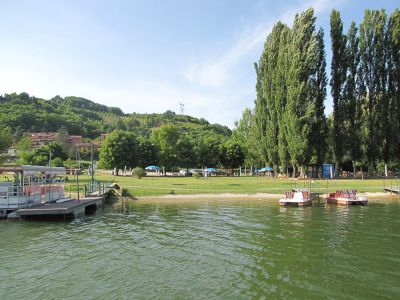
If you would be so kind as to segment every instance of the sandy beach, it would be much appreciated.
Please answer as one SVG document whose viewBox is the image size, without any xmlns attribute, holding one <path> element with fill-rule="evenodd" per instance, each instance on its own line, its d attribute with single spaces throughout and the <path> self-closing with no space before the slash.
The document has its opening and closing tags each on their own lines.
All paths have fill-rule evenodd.
<svg viewBox="0 0 400 300">
<path fill-rule="evenodd" d="M 135 199 L 141 203 L 153 203 L 157 202 L 164 203 L 190 203 L 213 202 L 235 203 L 259 201 L 274 203 L 284 196 L 281 194 L 260 193 L 254 194 L 242 194 L 224 193 L 219 194 L 200 194 L 184 195 L 180 194 L 157 196 L 148 196 L 138 197 Z M 373 202 L 396 200 L 397 201 L 399 199 L 397 195 L 392 195 L 388 193 L 380 192 L 370 193 L 372 192 L 367 192 L 363 193 L 359 193 L 358 196 L 364 196 L 368 198 L 368 201 Z M 321 198 L 323 198 L 325 194 L 321 194 Z"/>
</svg>

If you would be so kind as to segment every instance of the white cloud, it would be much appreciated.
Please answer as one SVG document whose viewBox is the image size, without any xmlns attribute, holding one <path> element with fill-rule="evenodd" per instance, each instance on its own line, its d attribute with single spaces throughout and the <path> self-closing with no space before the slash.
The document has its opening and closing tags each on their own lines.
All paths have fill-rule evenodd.
<svg viewBox="0 0 400 300">
<path fill-rule="evenodd" d="M 312 1 L 301 2 L 298 6 L 293 6 L 282 14 L 268 21 L 249 28 L 244 28 L 235 41 L 223 52 L 214 56 L 206 58 L 203 62 L 188 67 L 183 73 L 184 78 L 189 81 L 203 86 L 218 87 L 225 85 L 228 81 L 229 75 L 234 67 L 247 55 L 253 51 L 261 48 L 268 34 L 272 29 L 274 24 L 279 20 L 285 23 L 291 23 L 295 14 L 304 10 L 310 7 L 314 7 L 315 12 L 318 13 L 328 8 L 332 1 L 326 0 L 314 0 Z"/>
</svg>

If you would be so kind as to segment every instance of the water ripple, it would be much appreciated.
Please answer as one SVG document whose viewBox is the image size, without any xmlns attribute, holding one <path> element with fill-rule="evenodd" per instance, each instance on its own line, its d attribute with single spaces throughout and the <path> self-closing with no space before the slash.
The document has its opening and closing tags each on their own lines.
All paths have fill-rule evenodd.
<svg viewBox="0 0 400 300">
<path fill-rule="evenodd" d="M 320 206 L 303 208 L 281 208 L 276 205 L 260 203 L 218 204 L 143 204 L 125 201 L 105 206 L 103 214 L 67 222 L 0 222 L 0 251 L 2 258 L 0 273 L 0 299 L 41 299 L 45 298 L 84 299 L 160 299 L 197 299 L 218 298 L 222 299 L 311 298 L 398 298 L 400 294 L 400 234 L 398 230 L 400 210 L 400 205 L 396 203 L 345 208 Z"/>
</svg>

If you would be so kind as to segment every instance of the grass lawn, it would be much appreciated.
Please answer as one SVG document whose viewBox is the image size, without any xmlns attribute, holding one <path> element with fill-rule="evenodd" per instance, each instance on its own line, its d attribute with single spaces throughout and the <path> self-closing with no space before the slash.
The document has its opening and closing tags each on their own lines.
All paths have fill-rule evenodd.
<svg viewBox="0 0 400 300">
<path fill-rule="evenodd" d="M 138 179 L 131 177 L 115 177 L 115 182 L 134 196 L 152 196 L 174 194 L 219 194 L 223 193 L 246 194 L 269 193 L 276 194 L 281 194 L 292 188 L 309 188 L 313 191 L 324 193 L 341 189 L 355 189 L 360 192 L 382 192 L 384 187 L 389 187 L 398 185 L 397 181 L 388 179 L 364 179 L 366 180 L 356 179 L 314 180 L 281 179 L 255 176 L 253 177 L 214 177 L 208 178 L 180 177 L 145 177 Z M 114 176 L 97 175 L 96 179 L 108 182 L 113 182 Z M 81 185 L 88 181 L 88 176 L 81 176 Z"/>
<path fill-rule="evenodd" d="M 360 192 L 382 192 L 384 187 L 395 187 L 399 184 L 398 180 L 385 179 L 349 179 L 317 180 L 279 179 L 255 176 L 251 177 L 211 177 L 207 178 L 181 177 L 144 177 L 140 179 L 119 176 L 115 177 L 107 175 L 96 175 L 96 179 L 110 184 L 114 178 L 116 183 L 126 190 L 133 196 L 152 196 L 176 194 L 220 194 L 224 193 L 245 194 L 254 194 L 261 193 L 282 194 L 286 191 L 292 188 L 311 188 L 312 191 L 323 193 L 334 191 L 340 189 L 355 189 Z M 71 190 L 71 196 L 76 196 L 77 188 L 75 178 L 70 177 L 70 179 L 65 185 L 66 195 L 69 195 Z M 90 177 L 86 175 L 79 176 L 81 196 L 84 190 L 83 186 L 90 181 Z M 4 181 L 4 177 L 0 175 L 0 181 Z"/>
</svg>

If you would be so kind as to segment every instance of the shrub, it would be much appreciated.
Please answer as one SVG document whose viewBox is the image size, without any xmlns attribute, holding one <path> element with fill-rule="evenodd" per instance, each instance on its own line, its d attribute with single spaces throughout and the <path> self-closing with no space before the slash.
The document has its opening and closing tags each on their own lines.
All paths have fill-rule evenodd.
<svg viewBox="0 0 400 300">
<path fill-rule="evenodd" d="M 383 175 L 384 173 L 384 162 L 380 161 L 381 162 L 378 162 L 376 166 L 376 170 L 379 175 Z"/>
<path fill-rule="evenodd" d="M 145 170 L 144 172 L 143 168 L 137 167 L 133 170 L 133 176 L 139 179 L 141 179 L 144 175 L 145 177 Z"/>
</svg>

